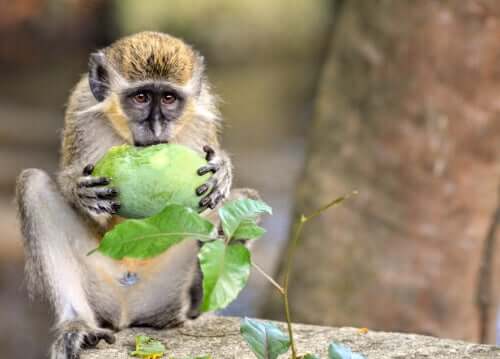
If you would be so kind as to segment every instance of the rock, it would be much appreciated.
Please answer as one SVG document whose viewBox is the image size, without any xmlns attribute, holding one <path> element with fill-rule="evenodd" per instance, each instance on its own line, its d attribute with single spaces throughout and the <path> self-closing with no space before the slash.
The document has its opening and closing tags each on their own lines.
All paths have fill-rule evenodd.
<svg viewBox="0 0 500 359">
<path fill-rule="evenodd" d="M 354 351 L 365 355 L 367 359 L 399 359 L 426 358 L 439 359 L 459 358 L 463 359 L 474 358 L 500 358 L 500 348 L 492 346 L 475 344 L 465 342 L 412 334 L 377 332 L 368 331 L 365 335 L 358 328 L 336 328 L 296 324 L 294 329 L 300 355 L 310 351 L 326 358 L 328 344 L 332 341 L 348 346 Z M 117 333 L 117 342 L 113 345 L 100 343 L 97 349 L 88 350 L 82 353 L 81 359 L 126 359 L 134 344 L 134 337 L 139 334 L 145 334 L 160 340 L 167 346 L 166 358 L 184 359 L 193 356 L 210 354 L 213 359 L 256 359 L 249 349 L 239 333 L 239 319 L 231 317 L 208 317 L 208 316 L 176 329 L 159 331 L 143 328 L 128 329 Z M 278 323 L 284 329 L 284 323 Z"/>
</svg>

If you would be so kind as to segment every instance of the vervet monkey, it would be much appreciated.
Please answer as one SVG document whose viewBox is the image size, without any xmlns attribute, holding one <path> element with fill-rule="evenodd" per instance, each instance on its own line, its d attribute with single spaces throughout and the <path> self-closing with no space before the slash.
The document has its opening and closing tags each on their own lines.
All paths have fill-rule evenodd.
<svg viewBox="0 0 500 359">
<path fill-rule="evenodd" d="M 17 182 L 17 198 L 24 242 L 28 283 L 32 292 L 40 292 L 51 300 L 57 319 L 57 336 L 51 350 L 51 358 L 78 358 L 82 348 L 94 346 L 102 339 L 110 343 L 114 341 L 113 331 L 132 326 L 171 327 L 197 316 L 202 295 L 201 278 L 197 257 L 199 246 L 196 241 L 185 241 L 173 247 L 163 254 L 150 260 L 114 260 L 99 253 L 87 256 L 88 252 L 98 246 L 103 234 L 121 219 L 115 215 L 120 205 L 116 189 L 109 187 L 109 179 L 92 177 L 93 165 L 113 146 L 124 144 L 146 146 L 162 143 L 177 143 L 185 145 L 206 156 L 208 164 L 197 171 L 201 175 L 213 171 L 210 181 L 196 189 L 201 209 L 212 208 L 227 198 L 257 198 L 253 190 L 236 190 L 230 193 L 232 174 L 230 159 L 220 147 L 218 137 L 221 119 L 204 73 L 203 57 L 180 39 L 162 33 L 142 32 L 122 39 L 90 55 L 89 70 L 78 83 L 70 96 L 65 117 L 60 168 L 56 183 L 43 170 L 29 169 L 22 172 Z"/>
</svg>

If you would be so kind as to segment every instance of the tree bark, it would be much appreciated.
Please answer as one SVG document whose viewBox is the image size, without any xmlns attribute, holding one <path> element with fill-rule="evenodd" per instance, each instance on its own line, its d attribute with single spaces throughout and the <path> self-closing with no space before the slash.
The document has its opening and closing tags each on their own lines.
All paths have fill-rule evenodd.
<svg viewBox="0 0 500 359">
<path fill-rule="evenodd" d="M 291 280 L 292 317 L 293 321 L 329 325 L 353 325 L 393 331 L 408 331 L 478 341 L 478 321 L 475 300 L 480 252 L 496 202 L 496 188 L 500 174 L 500 1 L 478 1 L 386 0 L 372 1 L 354 0 L 342 2 L 320 86 L 304 174 L 297 196 L 297 212 L 307 214 L 337 196 L 356 189 L 361 193 L 338 209 L 332 210 L 306 225 Z M 275 318 L 283 318 L 280 298 L 273 297 L 265 314 Z M 494 270 L 499 273 L 500 267 L 497 259 Z M 498 295 L 499 285 L 492 289 Z"/>
</svg>

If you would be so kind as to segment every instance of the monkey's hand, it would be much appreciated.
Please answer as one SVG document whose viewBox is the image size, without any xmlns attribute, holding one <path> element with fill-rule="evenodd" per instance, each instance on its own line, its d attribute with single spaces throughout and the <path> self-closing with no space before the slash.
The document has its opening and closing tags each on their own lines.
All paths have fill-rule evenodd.
<svg viewBox="0 0 500 359">
<path fill-rule="evenodd" d="M 222 201 L 228 197 L 232 182 L 232 167 L 229 157 L 224 152 L 216 153 L 212 147 L 205 145 L 202 150 L 206 153 L 206 158 L 208 164 L 198 169 L 198 175 L 203 175 L 212 171 L 213 174 L 207 182 L 196 189 L 196 193 L 198 196 L 205 195 L 199 202 L 201 212 L 207 208 L 214 209 L 218 203 Z"/>
<path fill-rule="evenodd" d="M 107 187 L 110 182 L 108 178 L 104 177 L 98 177 L 90 176 L 95 166 L 91 165 L 87 165 L 84 169 L 81 177 L 77 178 L 76 191 L 76 195 L 81 208 L 92 217 L 102 215 L 109 215 L 114 214 L 119 210 L 120 205 L 117 199 L 118 191 L 115 189 Z"/>
<path fill-rule="evenodd" d="M 57 337 L 51 349 L 51 359 L 78 359 L 82 349 L 93 348 L 98 344 L 100 340 L 105 340 L 107 343 L 112 344 L 116 341 L 112 331 L 106 329 L 96 328 L 92 328 L 84 322 L 80 320 L 64 322 L 59 328 Z"/>
</svg>

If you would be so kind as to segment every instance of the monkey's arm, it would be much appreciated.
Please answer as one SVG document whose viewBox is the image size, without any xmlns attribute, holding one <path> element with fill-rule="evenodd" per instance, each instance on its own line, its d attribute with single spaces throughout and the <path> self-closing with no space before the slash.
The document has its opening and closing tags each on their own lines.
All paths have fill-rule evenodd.
<svg viewBox="0 0 500 359">
<path fill-rule="evenodd" d="M 215 150 L 211 146 L 205 145 L 202 150 L 206 153 L 207 164 L 199 169 L 198 170 L 198 175 L 203 175 L 212 171 L 213 174 L 207 182 L 196 189 L 196 195 L 205 195 L 200 201 L 199 205 L 202 210 L 207 208 L 214 209 L 218 203 L 228 198 L 232 183 L 232 164 L 230 158 L 226 152 L 219 149 Z"/>
</svg>

